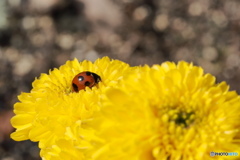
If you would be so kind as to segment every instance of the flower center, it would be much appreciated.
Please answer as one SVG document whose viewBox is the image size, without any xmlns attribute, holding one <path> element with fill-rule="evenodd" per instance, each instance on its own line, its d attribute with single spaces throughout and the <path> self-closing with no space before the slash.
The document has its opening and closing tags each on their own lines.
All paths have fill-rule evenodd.
<svg viewBox="0 0 240 160">
<path fill-rule="evenodd" d="M 194 113 L 194 112 L 178 111 L 180 112 L 177 112 L 172 118 L 174 119 L 172 119 L 175 123 L 176 124 L 181 126 L 185 128 L 188 128 L 194 121 L 194 116 L 195 118 Z"/>
<path fill-rule="evenodd" d="M 177 108 L 167 107 L 165 110 L 164 115 L 163 113 L 163 118 L 165 122 L 175 122 L 173 123 L 177 126 L 179 126 L 183 128 L 189 128 L 191 124 L 193 124 L 195 120 L 195 113 L 191 110 L 184 109 L 181 107 L 180 109 L 179 107 Z"/>
</svg>

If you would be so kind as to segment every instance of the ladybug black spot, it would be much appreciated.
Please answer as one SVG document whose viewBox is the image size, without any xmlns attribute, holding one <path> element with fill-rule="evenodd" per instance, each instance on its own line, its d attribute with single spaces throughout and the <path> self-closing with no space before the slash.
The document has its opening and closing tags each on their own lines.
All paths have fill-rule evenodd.
<svg viewBox="0 0 240 160">
<path fill-rule="evenodd" d="M 72 86 L 75 92 L 78 92 L 78 86 L 76 84 L 72 83 Z"/>
<path fill-rule="evenodd" d="M 92 73 L 88 71 L 86 73 L 87 76 L 90 76 Z"/>
<path fill-rule="evenodd" d="M 83 76 L 79 76 L 78 79 L 79 81 L 83 81 L 84 79 L 84 77 Z"/>
<path fill-rule="evenodd" d="M 88 82 L 87 80 L 84 85 L 87 86 L 91 85 L 90 84 L 89 80 Z"/>
</svg>

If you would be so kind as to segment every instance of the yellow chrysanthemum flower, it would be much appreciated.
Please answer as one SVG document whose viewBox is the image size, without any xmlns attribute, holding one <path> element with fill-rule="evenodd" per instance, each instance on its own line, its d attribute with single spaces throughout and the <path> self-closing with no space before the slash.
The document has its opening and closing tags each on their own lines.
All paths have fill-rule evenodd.
<svg viewBox="0 0 240 160">
<path fill-rule="evenodd" d="M 78 147 L 86 148 L 92 146 L 91 141 L 97 139 L 94 135 L 95 130 L 87 125 L 88 121 L 91 121 L 93 113 L 99 110 L 99 101 L 101 93 L 105 92 L 106 88 L 116 85 L 118 81 L 122 79 L 123 75 L 130 71 L 131 69 L 128 64 L 117 60 L 111 60 L 107 57 L 105 57 L 95 61 L 94 63 L 86 60 L 82 62 L 78 62 L 78 60 L 69 61 L 58 69 L 55 69 L 47 74 L 42 74 L 39 79 L 36 79 L 33 83 L 33 88 L 30 93 L 23 93 L 18 97 L 20 101 L 14 105 L 14 113 L 16 114 L 11 120 L 12 125 L 16 128 L 15 132 L 11 134 L 11 138 L 17 141 L 20 141 L 29 139 L 32 141 L 39 141 L 39 147 L 43 149 L 54 147 L 56 145 L 69 140 L 69 142 L 65 144 L 65 147 L 69 146 L 70 141 L 78 138 Z M 71 90 L 73 77 L 82 71 L 89 71 L 95 73 L 101 77 L 101 82 L 96 86 L 92 88 L 86 88 L 85 90 L 81 90 L 77 93 Z M 42 157 L 48 157 L 47 153 L 46 155 L 42 155 Z"/>
<path fill-rule="evenodd" d="M 211 160 L 210 152 L 240 152 L 240 127 L 240 99 L 235 91 L 229 91 L 228 85 L 224 82 L 217 84 L 215 81 L 215 77 L 209 74 L 204 74 L 202 68 L 194 66 L 186 62 L 179 62 L 178 64 L 167 62 L 160 65 L 154 65 L 151 69 L 147 66 L 140 68 L 138 72 L 130 75 L 121 84 L 108 89 L 106 98 L 103 102 L 101 111 L 95 115 L 95 118 L 91 125 L 98 130 L 97 136 L 102 140 L 89 153 L 89 159 L 100 160 L 199 160 Z M 234 157 L 218 156 L 213 159 L 240 158 Z"/>
</svg>

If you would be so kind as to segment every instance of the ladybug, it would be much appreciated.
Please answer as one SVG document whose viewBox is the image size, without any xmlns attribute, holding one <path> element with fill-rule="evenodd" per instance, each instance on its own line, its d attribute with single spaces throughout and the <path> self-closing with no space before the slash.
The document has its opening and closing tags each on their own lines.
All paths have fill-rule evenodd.
<svg viewBox="0 0 240 160">
<path fill-rule="evenodd" d="M 72 90 L 73 92 L 77 92 L 81 90 L 86 88 L 87 87 L 91 88 L 97 84 L 101 81 L 101 77 L 95 73 L 89 71 L 85 71 L 83 72 L 82 72 L 78 74 L 73 78 L 72 83 Z"/>
</svg>

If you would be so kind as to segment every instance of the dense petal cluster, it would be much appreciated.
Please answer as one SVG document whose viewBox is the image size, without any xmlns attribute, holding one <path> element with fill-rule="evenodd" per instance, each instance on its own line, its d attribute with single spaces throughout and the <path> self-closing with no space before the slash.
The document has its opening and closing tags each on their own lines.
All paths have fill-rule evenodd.
<svg viewBox="0 0 240 160">
<path fill-rule="evenodd" d="M 92 119 L 93 113 L 99 110 L 99 105 L 98 105 L 101 93 L 105 92 L 106 88 L 117 84 L 119 80 L 121 80 L 122 76 L 131 70 L 128 64 L 117 60 L 111 60 L 107 57 L 97 60 L 93 63 L 89 61 L 78 62 L 78 60 L 69 61 L 58 69 L 55 69 L 47 74 L 42 74 L 39 79 L 36 79 L 33 83 L 33 88 L 30 93 L 23 93 L 18 97 L 20 102 L 19 102 L 14 105 L 14 113 L 16 114 L 11 121 L 16 130 L 11 136 L 15 140 L 20 141 L 29 139 L 38 142 L 41 149 L 44 150 L 62 142 L 62 140 L 73 140 L 80 137 L 79 145 L 83 148 L 89 147 L 92 139 L 94 139 L 94 129 L 89 128 L 86 123 Z M 83 71 L 90 71 L 99 75 L 102 81 L 95 87 L 91 88 L 86 88 L 85 90 L 81 90 L 77 93 L 72 91 L 72 80 L 74 76 Z M 42 157 L 49 156 L 47 155 L 42 155 Z"/>
<path fill-rule="evenodd" d="M 103 107 L 94 126 L 98 129 L 98 136 L 105 140 L 101 145 L 97 155 L 94 159 L 108 160 L 112 159 L 117 160 L 123 159 L 136 160 L 191 160 L 213 159 L 209 154 L 211 151 L 220 152 L 238 152 L 240 149 L 239 139 L 240 115 L 240 99 L 235 91 L 229 91 L 228 85 L 224 82 L 217 84 L 215 82 L 215 77 L 209 74 L 204 74 L 202 68 L 194 66 L 185 62 L 180 62 L 176 65 L 175 63 L 166 62 L 161 65 L 154 65 L 151 69 L 147 66 L 140 68 L 136 74 L 132 74 L 124 79 L 124 83 L 109 89 L 106 93 L 106 98 L 103 102 Z M 224 157 L 213 157 L 220 160 Z"/>
<path fill-rule="evenodd" d="M 203 69 L 186 62 L 173 63 L 167 62 L 160 65 L 137 67 L 130 67 L 125 63 L 105 57 L 94 62 L 84 61 L 79 63 L 77 60 L 69 61 L 58 69 L 53 70 L 48 74 L 44 74 L 33 82 L 33 88 L 30 93 L 22 93 L 19 97 L 20 102 L 16 103 L 14 107 L 15 115 L 12 119 L 12 123 L 16 130 L 11 136 L 14 140 L 27 140 L 38 141 L 41 149 L 41 157 L 45 160 L 82 160 L 180 160 L 213 159 L 209 154 L 211 151 L 220 152 L 236 152 L 240 150 L 240 96 L 234 91 L 229 91 L 229 87 L 225 82 L 215 83 L 215 77 L 209 74 L 204 74 Z M 86 70 L 96 73 L 103 79 L 96 87 L 88 88 L 77 93 L 71 91 L 71 80 L 78 73 Z M 224 157 L 213 157 L 220 160 Z"/>
</svg>

